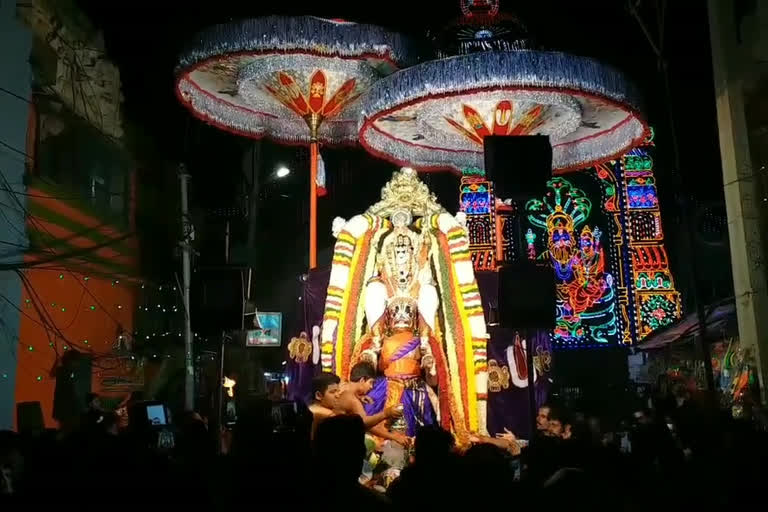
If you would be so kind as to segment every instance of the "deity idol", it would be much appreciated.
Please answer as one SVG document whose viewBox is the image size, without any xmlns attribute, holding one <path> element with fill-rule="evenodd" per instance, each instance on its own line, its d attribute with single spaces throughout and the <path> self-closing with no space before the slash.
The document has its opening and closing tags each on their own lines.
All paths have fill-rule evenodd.
<svg viewBox="0 0 768 512">
<path fill-rule="evenodd" d="M 610 302 L 612 298 L 612 276 L 605 271 L 605 256 L 600 244 L 601 231 L 597 228 L 593 230 L 585 224 L 580 233 L 577 228 L 585 222 L 591 211 L 591 203 L 581 190 L 572 186 L 567 180 L 558 177 L 548 181 L 548 187 L 553 191 L 545 196 L 544 200 L 532 199 L 525 206 L 532 224 L 547 229 L 547 249 L 539 258 L 548 258 L 552 263 L 557 279 L 557 304 L 558 312 L 555 336 L 567 340 L 583 337 L 587 334 L 584 323 L 585 313 L 588 313 L 592 338 L 602 339 L 605 324 L 609 325 L 613 314 Z"/>
<path fill-rule="evenodd" d="M 429 268 L 430 239 L 409 229 L 412 219 L 408 210 L 400 210 L 392 213 L 393 231 L 384 237 L 375 275 L 368 281 L 365 292 L 365 316 L 370 329 L 358 345 L 361 350 L 360 359 L 367 360 L 379 368 L 383 375 L 376 383 L 370 395 L 373 400 L 367 407 L 367 412 L 372 415 L 387 406 L 402 405 L 404 420 L 392 426 L 410 436 L 415 435 L 417 427 L 437 421 L 435 411 L 439 409 L 437 396 L 427 384 L 425 376 L 436 382 L 435 362 L 431 344 L 437 342 L 432 336 L 439 300 Z"/>
<path fill-rule="evenodd" d="M 334 233 L 337 237 L 321 335 L 321 364 L 324 371 L 332 371 L 347 379 L 351 366 L 360 361 L 370 361 L 381 373 L 370 395 L 374 402 L 367 407 L 369 414 L 393 405 L 402 405 L 404 418 L 387 427 L 412 436 L 420 425 L 438 423 L 454 432 L 460 440 L 468 440 L 470 433 L 485 433 L 485 411 L 487 382 L 485 321 L 470 256 L 466 230 L 461 220 L 446 213 L 412 169 L 402 169 L 382 191 L 382 200 L 363 214 L 346 221 L 334 220 Z"/>
</svg>

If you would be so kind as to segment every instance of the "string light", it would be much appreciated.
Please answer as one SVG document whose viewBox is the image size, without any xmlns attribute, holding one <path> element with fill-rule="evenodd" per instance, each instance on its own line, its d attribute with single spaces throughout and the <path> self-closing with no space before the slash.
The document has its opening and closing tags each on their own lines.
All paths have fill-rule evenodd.
<svg viewBox="0 0 768 512">
<path fill-rule="evenodd" d="M 147 312 L 153 311 L 162 312 L 165 316 L 172 312 L 176 314 L 179 310 L 176 304 L 164 304 L 165 299 L 158 302 L 154 301 L 158 309 L 148 307 L 146 303 L 137 307 L 140 312 L 142 309 Z M 166 329 L 142 336 L 147 340 L 162 338 L 176 334 L 180 337 L 183 334 L 175 329 L 171 330 Z M 158 286 L 141 283 L 140 288 L 146 290 L 155 290 L 162 291 L 167 288 L 169 292 L 178 288 L 170 286 Z M 58 331 L 58 328 L 53 324 L 49 324 L 54 319 L 50 317 L 43 317 L 41 325 L 48 330 Z M 109 315 L 107 304 L 102 304 L 98 302 L 87 306 L 88 310 L 96 312 L 97 306 L 106 314 Z M 56 308 L 63 312 L 67 312 L 67 307 L 56 301 L 49 302 L 51 308 Z M 31 344 L 25 344 L 28 352 L 35 352 L 41 345 Z M 156 359 L 161 357 L 171 359 L 173 355 L 162 353 L 154 353 L 152 357 Z M 33 298 L 25 297 L 23 302 L 28 309 L 33 306 Z M 98 353 L 94 353 L 95 359 L 102 358 L 116 357 L 117 356 Z M 55 351 L 57 346 L 55 341 L 46 340 L 49 348 Z M 59 350 L 68 351 L 71 347 L 66 344 L 58 344 Z M 121 303 L 113 303 L 115 307 L 119 310 L 125 309 L 125 305 Z M 91 347 L 90 339 L 83 339 L 81 343 L 86 346 Z M 120 279 L 115 279 L 110 281 L 112 286 L 120 284 Z M 103 344 L 108 345 L 114 344 L 113 340 L 105 339 Z M 86 282 L 90 280 L 90 276 L 80 276 Z M 43 376 L 39 375 L 35 377 L 36 381 L 42 381 Z M 130 359 L 135 361 L 138 358 L 134 355 L 130 355 Z M 64 273 L 58 274 L 60 280 L 64 279 Z M 134 331 L 134 338 L 138 338 L 139 332 Z M 8 374 L 2 373 L 3 378 L 7 378 Z M 63 337 L 65 335 L 59 331 L 59 335 Z M 119 321 L 113 317 L 112 319 L 116 322 Z M 198 334 L 197 338 L 202 339 Z M 98 301 L 97 297 L 92 297 Z M 90 348 L 89 351 L 93 352 Z"/>
</svg>

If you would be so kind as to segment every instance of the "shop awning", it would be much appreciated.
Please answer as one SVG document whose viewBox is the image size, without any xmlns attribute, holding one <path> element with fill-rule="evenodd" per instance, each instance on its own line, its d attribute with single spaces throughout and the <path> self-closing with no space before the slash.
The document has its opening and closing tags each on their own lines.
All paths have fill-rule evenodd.
<svg viewBox="0 0 768 512">
<path fill-rule="evenodd" d="M 666 328 L 660 330 L 651 335 L 638 345 L 638 349 L 643 350 L 657 349 L 677 342 L 686 339 L 700 335 L 701 329 L 697 313 L 693 312 L 687 315 L 677 322 Z M 734 298 L 729 299 L 709 306 L 705 309 L 705 319 L 707 328 L 710 332 L 724 327 L 735 319 L 736 309 Z"/>
</svg>

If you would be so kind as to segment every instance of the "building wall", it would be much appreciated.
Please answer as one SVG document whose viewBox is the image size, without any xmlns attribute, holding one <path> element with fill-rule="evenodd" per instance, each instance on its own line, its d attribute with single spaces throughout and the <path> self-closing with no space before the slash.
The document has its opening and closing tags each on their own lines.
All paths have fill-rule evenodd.
<svg viewBox="0 0 768 512">
<path fill-rule="evenodd" d="M 26 144 L 27 166 L 22 158 L 15 181 L 27 183 L 26 205 L 20 209 L 18 224 L 28 240 L 27 249 L 22 252 L 25 269 L 18 276 L 12 301 L 18 333 L 17 351 L 5 364 L 16 368 L 14 375 L 8 372 L 8 388 L 0 403 L 39 402 L 46 428 L 59 426 L 54 417 L 54 397 L 57 386 L 72 387 L 78 395 L 75 404 L 84 405 L 86 390 L 124 398 L 136 382 L 137 361 L 131 351 L 137 302 L 141 285 L 138 276 L 138 244 L 133 221 L 135 164 L 123 139 L 119 72 L 106 58 L 100 38 L 70 0 L 35 0 L 27 2 L 2 2 L 4 16 L 27 26 L 31 45 L 8 44 L 21 63 L 31 62 L 33 67 L 11 73 L 30 98 L 19 115 L 19 144 Z M 91 374 L 60 369 L 64 358 L 77 350 L 91 360 Z M 13 421 L 13 412 L 9 412 L 7 422 Z"/>
<path fill-rule="evenodd" d="M 132 330 L 136 304 L 137 284 L 92 273 L 42 268 L 26 271 L 21 296 L 23 314 L 19 329 L 21 342 L 17 366 L 15 402 L 40 402 L 46 427 L 55 428 L 57 424 L 53 417 L 53 398 L 56 385 L 55 368 L 64 354 L 74 349 L 92 357 L 91 391 L 98 393 L 108 391 L 104 381 L 107 375 L 114 376 L 115 370 L 120 370 L 130 358 L 118 357 L 121 333 Z"/>
<path fill-rule="evenodd" d="M 0 264 L 19 261 L 27 242 L 23 210 L 15 201 L 25 204 L 25 196 L 18 193 L 26 191 L 23 182 L 25 168 L 25 156 L 19 152 L 26 153 L 26 135 L 29 105 L 26 99 L 30 97 L 30 70 L 28 59 L 33 37 L 29 30 L 15 19 L 15 2 L 0 2 L 0 105 L 0 210 Z M 17 370 L 16 360 L 18 349 L 19 312 L 16 308 L 20 301 L 21 287 L 19 278 L 14 271 L 0 271 L 0 430 L 13 428 L 15 386 Z M 20 366 L 19 371 L 26 372 L 26 368 Z"/>
</svg>

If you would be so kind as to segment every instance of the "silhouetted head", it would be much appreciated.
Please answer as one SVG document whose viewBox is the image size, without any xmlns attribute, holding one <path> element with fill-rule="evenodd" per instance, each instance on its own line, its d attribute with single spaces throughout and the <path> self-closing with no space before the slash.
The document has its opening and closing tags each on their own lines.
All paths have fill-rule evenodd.
<svg viewBox="0 0 768 512">
<path fill-rule="evenodd" d="M 455 439 L 451 433 L 436 425 L 432 425 L 422 427 L 418 430 L 415 441 L 414 454 L 416 463 L 421 464 L 429 464 L 437 461 L 441 461 L 450 456 L 455 445 Z"/>
<path fill-rule="evenodd" d="M 337 484 L 350 485 L 356 483 L 362 470 L 363 459 L 366 453 L 365 440 L 365 429 L 362 418 L 357 415 L 333 416 L 318 425 L 315 437 L 315 455 L 319 466 L 317 471 L 324 479 L 328 478 Z"/>
<path fill-rule="evenodd" d="M 544 435 L 551 437 L 562 437 L 565 425 L 568 423 L 568 419 L 565 410 L 559 407 L 553 406 L 549 406 L 549 415 L 547 423 L 547 429 Z"/>
</svg>

